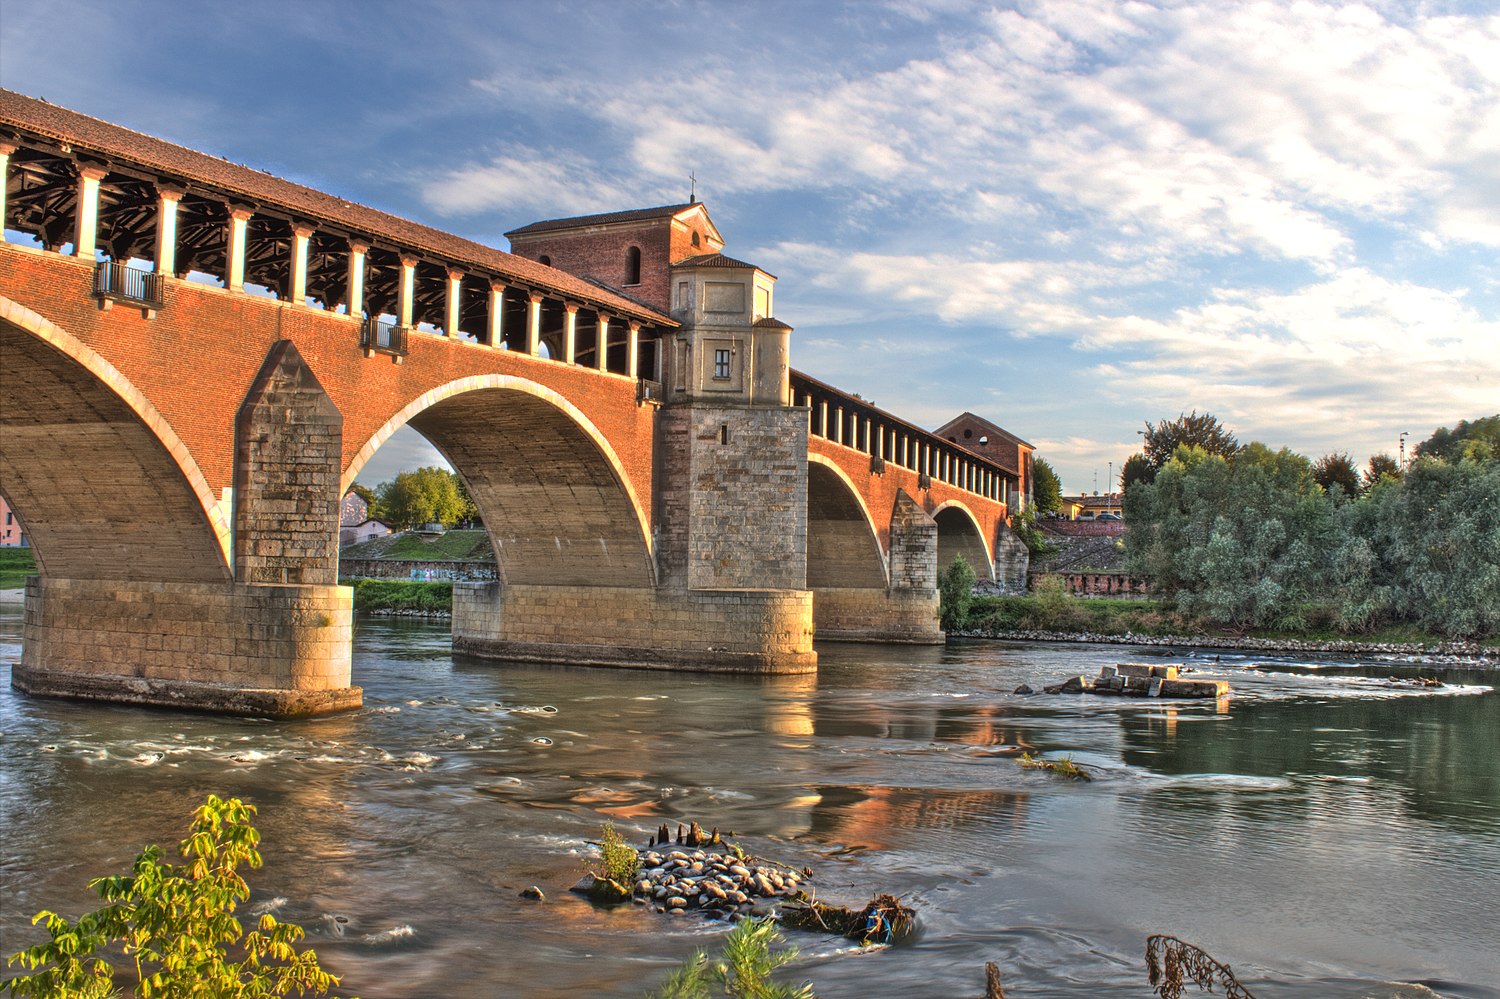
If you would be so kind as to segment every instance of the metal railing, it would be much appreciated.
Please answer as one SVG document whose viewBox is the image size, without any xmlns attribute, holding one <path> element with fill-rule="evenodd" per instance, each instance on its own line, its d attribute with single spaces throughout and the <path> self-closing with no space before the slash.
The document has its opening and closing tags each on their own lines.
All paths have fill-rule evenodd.
<svg viewBox="0 0 1500 999">
<path fill-rule="evenodd" d="M 153 308 L 163 305 L 163 283 L 160 274 L 130 267 L 125 262 L 113 261 L 100 261 L 95 263 L 94 282 L 94 294 L 99 296 Z"/>
<path fill-rule="evenodd" d="M 638 379 L 638 401 L 661 403 L 664 399 L 663 385 L 659 382 L 647 379 Z"/>
<path fill-rule="evenodd" d="M 363 320 L 360 330 L 360 347 L 368 352 L 376 352 L 404 358 L 408 352 L 408 328 L 396 324 L 384 322 L 378 317 L 368 317 Z"/>
</svg>

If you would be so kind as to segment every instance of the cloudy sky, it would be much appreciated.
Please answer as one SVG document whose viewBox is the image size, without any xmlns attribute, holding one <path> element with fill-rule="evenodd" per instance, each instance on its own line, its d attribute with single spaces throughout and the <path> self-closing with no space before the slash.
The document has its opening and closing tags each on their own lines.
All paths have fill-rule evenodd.
<svg viewBox="0 0 1500 999">
<path fill-rule="evenodd" d="M 1241 436 L 1309 454 L 1395 452 L 1397 437 L 1500 411 L 1500 9 L 1492 2 L 1297 3 L 917 0 L 678 2 L 276 2 L 245 4 L 0 0 L 0 84 L 505 248 L 501 232 L 537 219 L 685 201 L 691 172 L 732 253 L 779 275 L 777 316 L 794 326 L 794 365 L 928 427 L 971 409 L 1036 444 L 1072 490 L 1102 489 L 1136 446 L 1142 423 L 1208 409 Z M 376 473 L 421 455 L 389 448 Z"/>
</svg>

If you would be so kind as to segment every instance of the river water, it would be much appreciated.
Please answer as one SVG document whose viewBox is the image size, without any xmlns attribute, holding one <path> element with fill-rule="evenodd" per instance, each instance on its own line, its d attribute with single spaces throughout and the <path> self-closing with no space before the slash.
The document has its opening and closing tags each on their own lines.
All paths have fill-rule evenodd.
<svg viewBox="0 0 1500 999">
<path fill-rule="evenodd" d="M 452 656 L 445 625 L 360 621 L 353 664 L 366 704 L 359 712 L 304 722 L 235 719 L 20 697 L 0 669 L 0 818 L 4 825 L 0 925 L 5 953 L 39 940 L 28 918 L 43 907 L 73 915 L 96 906 L 87 879 L 122 872 L 145 842 L 176 845 L 192 808 L 212 791 L 257 803 L 266 867 L 251 874 L 252 904 L 304 925 L 325 966 L 362 997 L 639 997 L 696 948 L 713 948 L 722 927 L 629 906 L 600 910 L 567 891 L 594 855 L 586 843 L 607 819 L 640 842 L 661 822 L 695 821 L 733 831 L 751 852 L 813 870 L 821 899 L 861 905 L 879 890 L 901 895 L 919 911 L 920 933 L 904 946 L 863 950 L 846 941 L 791 933 L 802 954 L 790 977 L 813 981 L 820 997 L 965 997 L 983 993 L 983 962 L 998 961 L 1010 996 L 1150 996 L 1141 955 L 1148 933 L 1175 933 L 1230 964 L 1256 997 L 1500 997 L 1500 702 L 1484 674 L 1451 674 L 1445 688 L 1395 687 L 1385 678 L 1422 671 L 1390 662 L 1202 654 L 1192 664 L 1234 686 L 1228 705 L 1012 694 L 1117 661 L 1166 661 L 1164 653 L 1116 647 L 974 642 L 937 649 L 825 645 L 817 677 L 773 679 L 503 665 Z M 1081 762 L 1095 777 L 1083 784 L 1019 766 L 1019 749 Z M 0 607 L 0 663 L 19 658 L 19 612 Z M 529 884 L 545 890 L 545 903 L 517 898 Z"/>
</svg>

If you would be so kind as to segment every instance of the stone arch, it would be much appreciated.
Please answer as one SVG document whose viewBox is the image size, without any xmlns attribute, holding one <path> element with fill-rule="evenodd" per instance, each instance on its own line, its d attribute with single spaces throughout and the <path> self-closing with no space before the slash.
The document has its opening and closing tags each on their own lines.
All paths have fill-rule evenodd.
<svg viewBox="0 0 1500 999">
<path fill-rule="evenodd" d="M 970 509 L 961 502 L 955 500 L 942 503 L 931 514 L 938 527 L 937 553 L 939 574 L 945 572 L 956 555 L 963 555 L 980 580 L 994 581 L 993 556 L 978 519 Z"/>
<path fill-rule="evenodd" d="M 885 588 L 888 584 L 887 563 L 867 505 L 852 480 L 832 460 L 810 453 L 808 457 L 807 588 Z"/>
<path fill-rule="evenodd" d="M 508 375 L 486 374 L 459 379 L 428 391 L 390 418 L 357 453 L 342 477 L 345 492 L 372 455 L 400 426 L 409 425 L 429 440 L 463 478 L 489 531 L 503 581 L 513 584 L 653 587 L 656 575 L 646 512 L 609 441 L 576 406 L 554 391 L 529 380 Z"/>
<path fill-rule="evenodd" d="M 209 582 L 230 580 L 231 531 L 225 504 L 218 503 L 194 458 L 161 413 L 125 376 L 99 354 L 44 317 L 0 295 L 0 355 L 4 360 L 4 377 L 0 379 L 0 487 L 24 517 L 39 562 L 48 574 L 59 578 L 175 582 Z"/>
</svg>

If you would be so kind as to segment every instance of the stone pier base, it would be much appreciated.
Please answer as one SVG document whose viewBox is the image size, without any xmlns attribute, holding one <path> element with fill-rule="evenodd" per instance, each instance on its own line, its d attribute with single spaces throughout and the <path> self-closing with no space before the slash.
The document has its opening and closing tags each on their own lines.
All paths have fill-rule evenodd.
<svg viewBox="0 0 1500 999">
<path fill-rule="evenodd" d="M 813 591 L 813 612 L 816 636 L 819 640 L 942 645 L 946 637 L 939 625 L 939 601 L 936 589 L 909 589 L 843 588 L 821 587 Z"/>
<path fill-rule="evenodd" d="M 620 587 L 509 585 L 496 582 L 455 583 L 453 589 L 453 645 L 455 652 L 514 661 L 688 671 L 788 674 L 815 672 L 817 659 L 812 647 L 812 593 L 804 590 L 660 590 Z"/>
<path fill-rule="evenodd" d="M 29 694 L 153 705 L 236 714 L 306 716 L 356 708 L 362 703 L 362 689 L 351 686 L 352 591 L 348 587 L 313 585 L 262 585 L 74 580 L 33 577 L 27 581 L 22 660 L 12 671 L 12 686 Z"/>
</svg>

